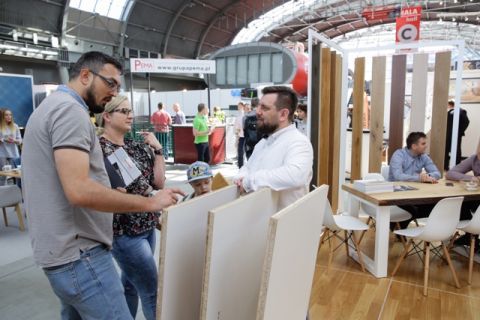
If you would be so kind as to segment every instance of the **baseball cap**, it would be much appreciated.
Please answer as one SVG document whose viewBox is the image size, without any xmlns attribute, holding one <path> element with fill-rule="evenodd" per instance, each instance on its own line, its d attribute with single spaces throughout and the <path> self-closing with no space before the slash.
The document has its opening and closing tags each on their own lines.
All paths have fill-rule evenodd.
<svg viewBox="0 0 480 320">
<path fill-rule="evenodd" d="M 187 176 L 188 182 L 192 182 L 197 180 L 202 179 L 208 178 L 213 176 L 210 166 L 207 163 L 199 161 L 196 161 L 190 165 L 187 171 Z"/>
</svg>

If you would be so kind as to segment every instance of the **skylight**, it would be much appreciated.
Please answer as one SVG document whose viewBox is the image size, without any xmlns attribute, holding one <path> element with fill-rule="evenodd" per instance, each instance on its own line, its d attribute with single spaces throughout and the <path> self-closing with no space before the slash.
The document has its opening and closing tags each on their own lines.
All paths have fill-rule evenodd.
<svg viewBox="0 0 480 320">
<path fill-rule="evenodd" d="M 89 12 L 94 13 L 114 19 L 121 20 L 126 16 L 125 11 L 130 9 L 131 5 L 128 4 L 132 1 L 130 0 L 70 0 L 70 7 Z"/>
</svg>

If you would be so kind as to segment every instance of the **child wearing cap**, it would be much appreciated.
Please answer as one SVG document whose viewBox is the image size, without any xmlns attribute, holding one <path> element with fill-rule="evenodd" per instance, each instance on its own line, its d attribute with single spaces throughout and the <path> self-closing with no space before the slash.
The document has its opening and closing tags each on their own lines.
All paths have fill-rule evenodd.
<svg viewBox="0 0 480 320">
<path fill-rule="evenodd" d="M 197 161 L 190 165 L 187 171 L 187 177 L 188 181 L 194 190 L 194 192 L 184 197 L 183 201 L 188 200 L 201 195 L 211 192 L 212 182 L 212 177 L 213 175 L 210 166 L 206 163 L 201 161 Z"/>
</svg>

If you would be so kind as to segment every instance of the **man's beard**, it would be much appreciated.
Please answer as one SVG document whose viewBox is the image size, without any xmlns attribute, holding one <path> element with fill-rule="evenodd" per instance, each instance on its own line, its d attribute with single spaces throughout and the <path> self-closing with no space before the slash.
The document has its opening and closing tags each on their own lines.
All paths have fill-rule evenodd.
<svg viewBox="0 0 480 320">
<path fill-rule="evenodd" d="M 92 85 L 87 89 L 85 102 L 89 108 L 89 111 L 93 113 L 101 113 L 104 111 L 105 107 L 105 105 L 98 105 L 95 98 L 95 91 L 93 85 Z"/>
<path fill-rule="evenodd" d="M 260 125 L 257 119 L 257 133 L 259 136 L 263 136 L 267 135 L 267 136 L 273 133 L 277 130 L 279 126 L 278 123 L 274 124 L 268 124 L 264 122 L 261 124 Z"/>
</svg>

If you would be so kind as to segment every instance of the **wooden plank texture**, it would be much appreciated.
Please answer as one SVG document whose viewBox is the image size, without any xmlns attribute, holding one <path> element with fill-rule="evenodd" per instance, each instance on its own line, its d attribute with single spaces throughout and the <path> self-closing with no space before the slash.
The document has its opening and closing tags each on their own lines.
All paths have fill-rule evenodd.
<svg viewBox="0 0 480 320">
<path fill-rule="evenodd" d="M 249 194 L 221 207 L 210 211 L 208 223 L 207 249 L 201 307 L 201 320 L 236 320 L 255 319 L 258 302 L 258 298 L 266 249 L 268 226 L 270 217 L 277 212 L 278 193 L 268 189 L 262 189 L 256 192 Z"/>
<path fill-rule="evenodd" d="M 209 210 L 235 200 L 238 196 L 237 186 L 229 186 L 208 194 L 201 196 L 167 209 L 163 212 L 162 224 L 160 257 L 158 283 L 157 312 L 157 318 L 166 320 L 173 319 L 195 319 L 199 318 L 206 245 L 208 217 Z"/>
<path fill-rule="evenodd" d="M 321 55 L 321 43 L 312 46 L 312 64 L 311 68 L 312 76 L 311 75 L 312 83 L 312 87 L 311 108 L 309 116 L 311 120 L 311 141 L 314 155 L 313 168 L 312 184 L 316 185 L 320 185 L 318 181 L 319 171 L 319 162 L 320 156 L 319 152 L 320 144 L 320 133 L 319 129 L 320 121 L 320 108 L 321 104 L 320 97 L 320 83 Z"/>
<path fill-rule="evenodd" d="M 435 60 L 434 85 L 433 91 L 432 114 L 432 123 L 430 139 L 430 157 L 440 171 L 443 172 L 442 168 L 444 168 L 446 136 L 447 116 L 447 108 L 449 85 L 451 57 L 451 51 L 447 51 L 436 53 Z"/>
<path fill-rule="evenodd" d="M 412 88 L 412 97 L 410 119 L 410 132 L 425 132 L 425 119 L 427 98 L 428 66 L 428 54 L 421 53 L 423 54 L 415 54 L 413 61 Z"/>
<path fill-rule="evenodd" d="M 329 48 L 322 48 L 321 59 L 321 79 L 320 86 L 321 84 L 320 109 L 320 125 L 319 148 L 319 171 L 318 184 L 329 184 L 329 173 L 330 169 L 329 162 L 329 146 L 331 143 L 330 134 L 331 136 L 330 119 L 330 99 L 331 57 L 331 53 Z"/>
<path fill-rule="evenodd" d="M 372 63 L 372 79 L 371 102 L 370 140 L 369 149 L 369 172 L 381 172 L 382 158 L 384 125 L 385 91 L 386 67 L 386 56 L 380 56 L 378 57 L 374 57 Z"/>
<path fill-rule="evenodd" d="M 340 153 L 337 147 L 341 145 L 340 137 L 341 129 L 341 118 L 342 114 L 341 97 L 342 75 L 342 56 L 332 51 L 331 58 L 331 109 L 330 114 L 331 136 L 330 142 L 329 165 L 330 168 L 329 175 L 330 186 L 329 191 L 329 199 L 332 205 L 333 212 L 336 212 L 338 208 L 340 185 L 339 179 L 340 173 Z"/>
<path fill-rule="evenodd" d="M 351 164 L 351 179 L 354 180 L 361 179 L 362 150 L 363 118 L 364 99 L 365 59 L 363 56 L 355 59 L 354 81 L 353 90 L 353 103 L 352 126 L 352 141 Z"/>
<path fill-rule="evenodd" d="M 392 58 L 392 68 L 391 91 L 390 111 L 389 132 L 388 161 L 390 161 L 391 157 L 396 150 L 402 148 L 403 144 L 404 112 L 405 94 L 406 68 L 406 55 L 394 55 Z"/>
<path fill-rule="evenodd" d="M 323 218 L 327 199 L 328 185 L 323 185 L 291 205 L 271 217 L 269 227 L 269 236 L 259 297 L 259 301 L 256 320 L 280 320 L 303 319 L 307 313 L 315 268 L 315 264 L 323 222 Z"/>
</svg>

